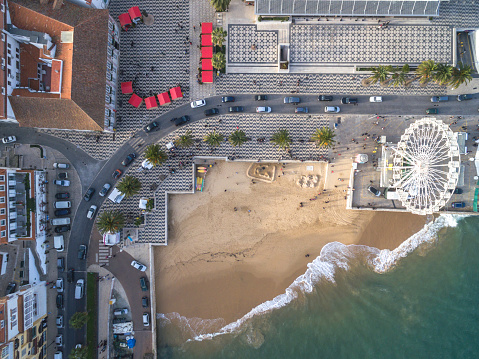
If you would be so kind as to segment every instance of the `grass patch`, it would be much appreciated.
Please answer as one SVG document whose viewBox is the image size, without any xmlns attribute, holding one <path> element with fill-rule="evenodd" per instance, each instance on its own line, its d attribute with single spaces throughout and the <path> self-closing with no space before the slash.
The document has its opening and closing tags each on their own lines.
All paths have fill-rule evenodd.
<svg viewBox="0 0 479 359">
<path fill-rule="evenodd" d="M 98 343 L 97 333 L 98 313 L 98 282 L 97 280 L 98 274 L 89 272 L 87 275 L 86 291 L 87 305 L 87 311 L 89 314 L 87 324 L 87 328 L 86 333 L 87 337 L 88 349 L 87 359 L 96 359 L 97 355 L 96 350 L 97 350 L 96 343 Z"/>
</svg>

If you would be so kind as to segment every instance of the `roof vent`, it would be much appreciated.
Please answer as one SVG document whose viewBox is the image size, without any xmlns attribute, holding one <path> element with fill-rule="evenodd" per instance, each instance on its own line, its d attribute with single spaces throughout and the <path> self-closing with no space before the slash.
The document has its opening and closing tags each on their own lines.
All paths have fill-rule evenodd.
<svg viewBox="0 0 479 359">
<path fill-rule="evenodd" d="M 61 31 L 61 43 L 73 43 L 73 31 Z"/>
</svg>

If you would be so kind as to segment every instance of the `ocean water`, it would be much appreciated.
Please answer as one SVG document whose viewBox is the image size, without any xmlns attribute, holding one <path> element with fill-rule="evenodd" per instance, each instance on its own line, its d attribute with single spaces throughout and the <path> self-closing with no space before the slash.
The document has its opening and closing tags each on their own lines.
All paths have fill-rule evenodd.
<svg viewBox="0 0 479 359">
<path fill-rule="evenodd" d="M 208 328 L 219 324 L 214 322 L 190 321 L 185 318 L 170 320 L 163 316 L 159 320 L 159 339 L 164 335 L 175 335 L 179 339 L 177 346 L 159 347 L 159 358 L 276 358 L 479 358 L 479 217 L 460 218 L 446 215 L 438 218 L 436 222 L 410 238 L 394 251 L 384 251 L 362 246 L 345 246 L 335 242 L 325 247 L 320 256 L 311 263 L 306 273 L 300 277 L 281 295 L 257 307 L 237 322 L 225 325 L 214 333 L 208 332 Z M 196 338 L 186 341 L 182 339 L 193 333 Z"/>
</svg>

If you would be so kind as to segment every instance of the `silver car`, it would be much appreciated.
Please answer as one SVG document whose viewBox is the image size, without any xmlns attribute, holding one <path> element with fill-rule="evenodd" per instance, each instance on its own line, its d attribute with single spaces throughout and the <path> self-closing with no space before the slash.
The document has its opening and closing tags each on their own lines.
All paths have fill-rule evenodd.
<svg viewBox="0 0 479 359">
<path fill-rule="evenodd" d="M 256 112 L 259 113 L 270 113 L 271 111 L 271 107 L 256 107 Z"/>
<path fill-rule="evenodd" d="M 340 112 L 340 108 L 337 106 L 326 106 L 324 110 L 327 113 L 338 113 Z"/>
</svg>

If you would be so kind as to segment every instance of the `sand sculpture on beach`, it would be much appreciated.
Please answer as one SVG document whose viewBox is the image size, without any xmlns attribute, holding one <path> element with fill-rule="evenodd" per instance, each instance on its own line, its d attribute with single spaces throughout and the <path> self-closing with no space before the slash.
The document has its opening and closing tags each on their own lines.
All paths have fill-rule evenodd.
<svg viewBox="0 0 479 359">
<path fill-rule="evenodd" d="M 275 180 L 276 170 L 277 165 L 273 164 L 257 163 L 252 163 L 247 171 L 247 176 L 252 179 L 270 183 Z"/>
<path fill-rule="evenodd" d="M 317 175 L 302 175 L 296 182 L 296 184 L 302 188 L 313 188 L 317 186 L 319 182 L 319 176 Z"/>
</svg>

